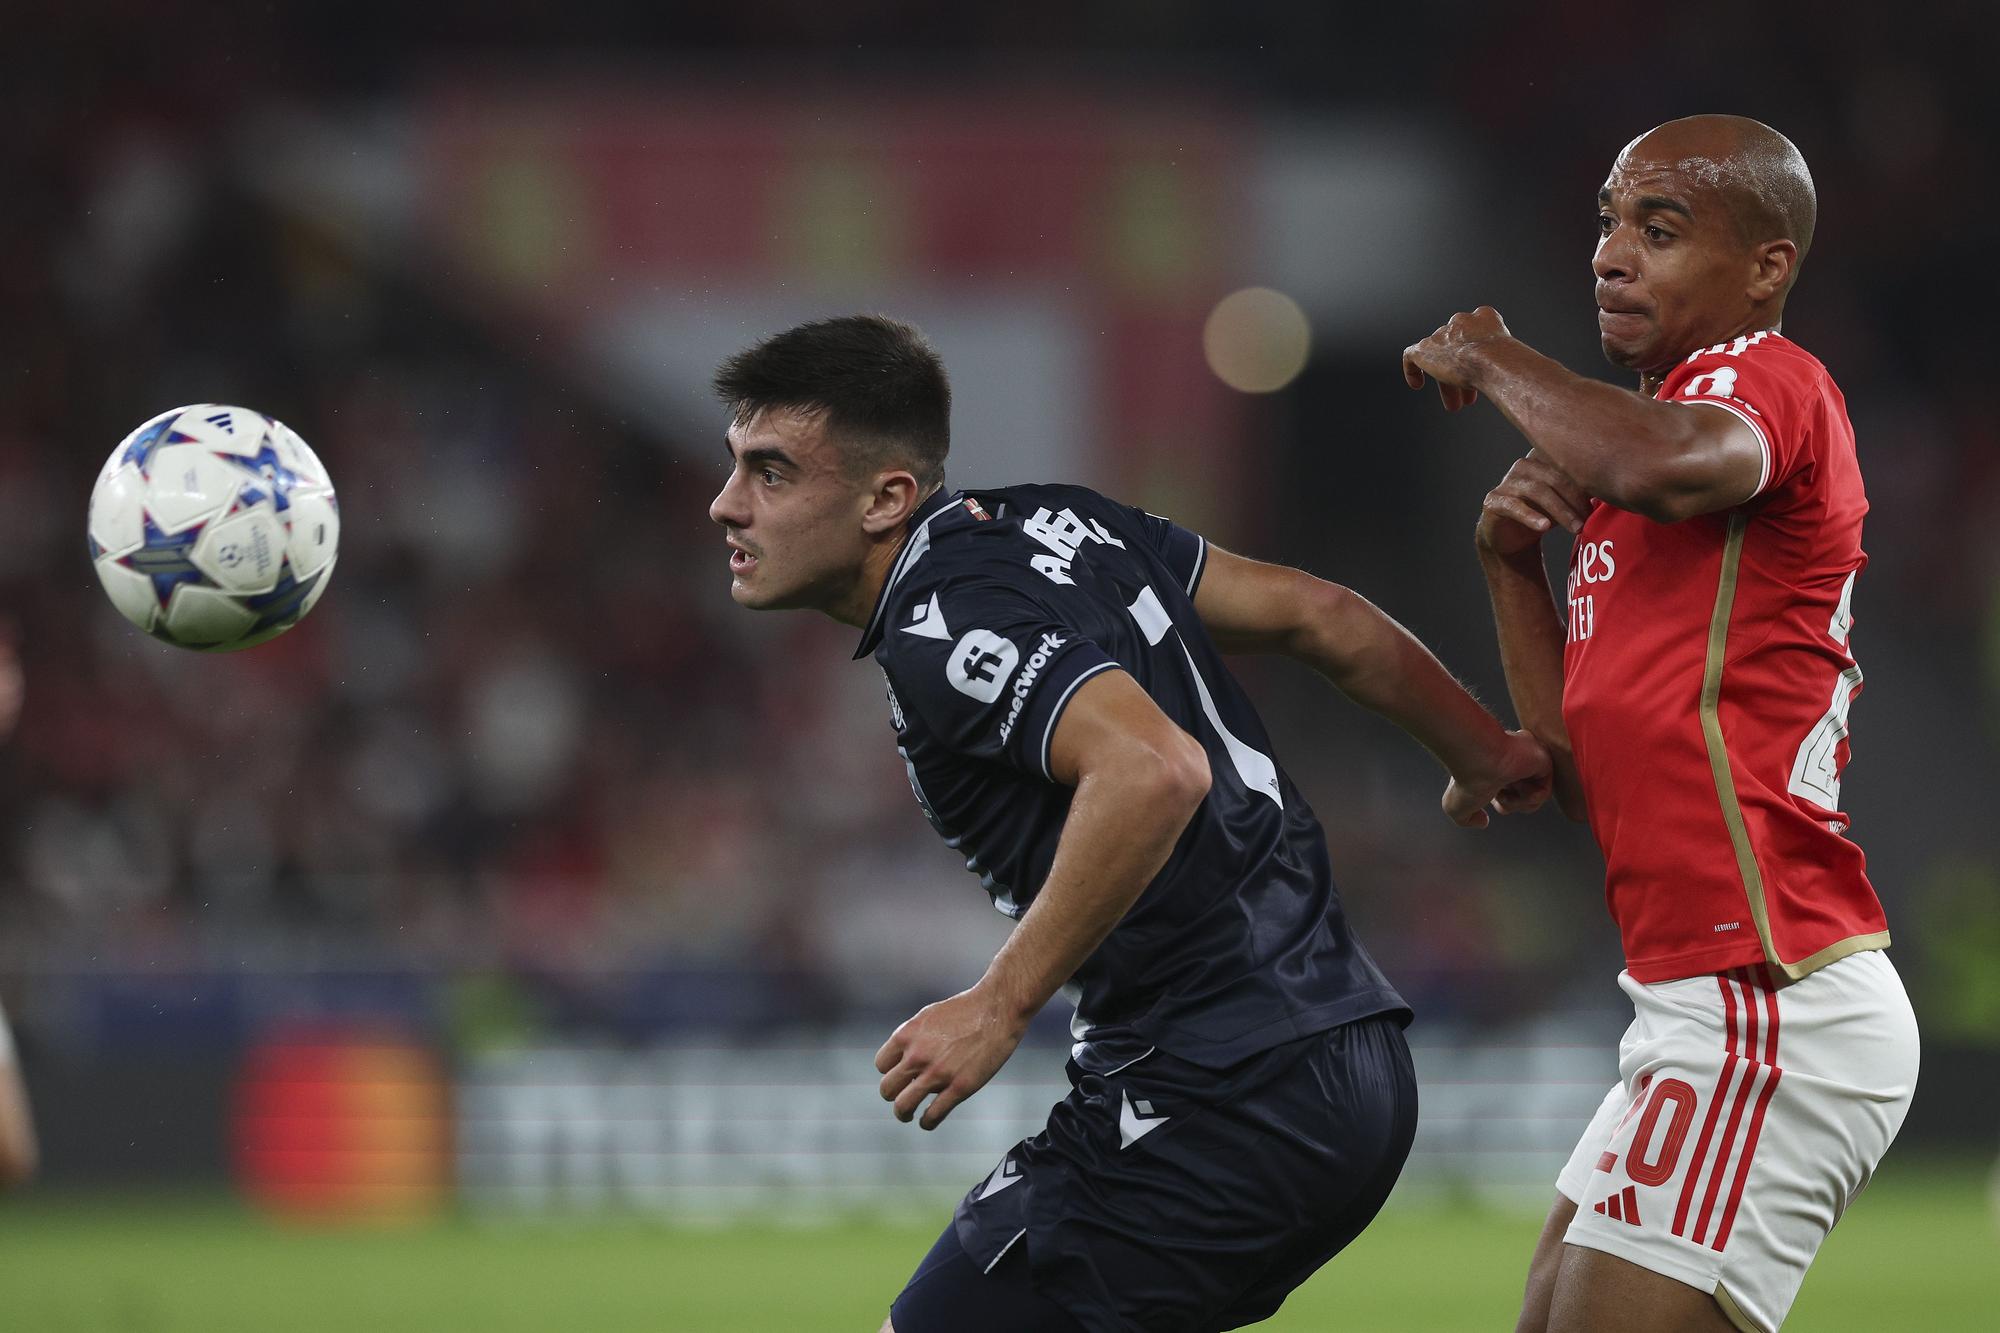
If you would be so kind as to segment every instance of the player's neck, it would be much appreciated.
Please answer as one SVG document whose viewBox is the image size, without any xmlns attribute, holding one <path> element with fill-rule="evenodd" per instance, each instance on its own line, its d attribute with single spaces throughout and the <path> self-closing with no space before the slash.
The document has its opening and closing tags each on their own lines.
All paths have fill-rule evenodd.
<svg viewBox="0 0 2000 1333">
<path fill-rule="evenodd" d="M 1758 332 L 1780 332 L 1783 311 L 1781 305 L 1776 307 L 1761 307 L 1730 328 L 1711 337 L 1705 337 L 1697 344 L 1684 350 L 1658 369 L 1642 372 L 1639 392 L 1648 397 L 1654 396 L 1674 368 L 1696 353 L 1708 348 L 1729 343 L 1740 337 L 1752 336 Z"/>
<path fill-rule="evenodd" d="M 832 619 L 855 628 L 865 628 L 871 620 L 885 583 L 908 536 L 910 526 L 906 523 L 871 546 L 865 556 L 854 580 L 845 593 L 834 598 L 820 609 Z"/>
</svg>

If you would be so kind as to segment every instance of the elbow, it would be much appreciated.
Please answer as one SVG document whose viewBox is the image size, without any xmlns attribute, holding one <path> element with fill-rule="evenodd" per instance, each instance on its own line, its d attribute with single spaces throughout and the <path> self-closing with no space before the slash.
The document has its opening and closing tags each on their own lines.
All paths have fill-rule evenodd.
<svg viewBox="0 0 2000 1333">
<path fill-rule="evenodd" d="M 1148 746 L 1149 753 L 1144 762 L 1133 765 L 1129 771 L 1136 775 L 1139 789 L 1129 793 L 1133 809 L 1156 811 L 1162 819 L 1183 825 L 1203 803 L 1212 785 L 1212 773 L 1206 751 L 1191 735 L 1176 728 L 1173 735 Z"/>
<path fill-rule="evenodd" d="M 1126 736 L 1124 743 L 1093 756 L 1076 786 L 1080 796 L 1086 790 L 1098 793 L 1098 799 L 1108 801 L 1135 824 L 1156 820 L 1162 824 L 1185 825 L 1207 796 L 1213 781 L 1207 753 L 1195 738 L 1163 719 L 1157 734 Z"/>
<path fill-rule="evenodd" d="M 1298 598 L 1303 614 L 1288 646 L 1288 656 L 1337 673 L 1354 668 L 1359 651 L 1367 644 L 1367 636 L 1361 632 L 1360 619 L 1373 607 L 1362 597 L 1347 587 L 1306 575 L 1300 575 L 1306 582 Z"/>
<path fill-rule="evenodd" d="M 1200 743 L 1182 731 L 1178 740 L 1160 759 L 1157 769 L 1160 784 L 1157 796 L 1163 807 L 1175 811 L 1183 821 L 1198 809 L 1211 789 L 1213 776 L 1207 753 Z"/>
</svg>

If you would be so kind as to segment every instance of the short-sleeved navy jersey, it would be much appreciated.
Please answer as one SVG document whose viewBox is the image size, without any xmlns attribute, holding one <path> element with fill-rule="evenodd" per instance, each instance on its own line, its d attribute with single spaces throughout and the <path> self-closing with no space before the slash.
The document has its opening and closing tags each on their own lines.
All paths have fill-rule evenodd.
<svg viewBox="0 0 2000 1333">
<path fill-rule="evenodd" d="M 1081 487 L 1029 485 L 984 491 L 932 494 L 917 511 L 856 655 L 873 654 L 888 680 L 891 718 L 914 790 L 933 826 L 965 859 L 1002 913 L 1023 915 L 1049 871 L 1073 793 L 1049 774 L 1050 742 L 1062 711 L 1079 686 L 1098 673 L 1122 668 L 1208 752 L 1213 784 L 1164 867 L 1072 980 L 1080 1062 L 1092 1047 L 1127 1049 L 1130 1039 L 1217 1068 L 1282 1042 L 1373 1014 L 1408 1010 L 1345 924 L 1318 819 L 1276 761 L 1262 722 L 1217 652 L 1191 605 L 1208 550 L 1202 537 Z"/>
</svg>

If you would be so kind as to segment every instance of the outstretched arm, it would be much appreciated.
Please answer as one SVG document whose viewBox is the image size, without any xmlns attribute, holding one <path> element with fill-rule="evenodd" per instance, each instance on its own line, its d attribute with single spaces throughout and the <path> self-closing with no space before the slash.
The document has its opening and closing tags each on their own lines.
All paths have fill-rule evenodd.
<svg viewBox="0 0 2000 1333">
<path fill-rule="evenodd" d="M 1213 640 L 1226 651 L 1281 653 L 1311 666 L 1358 703 L 1396 723 L 1434 755 L 1452 777 L 1443 801 L 1447 815 L 1462 825 L 1484 826 L 1489 803 L 1504 813 L 1535 810 L 1548 796 L 1549 760 L 1533 737 L 1506 731 L 1413 635 L 1359 594 L 1296 569 L 1249 560 L 1211 545 L 1194 604 Z"/>
<path fill-rule="evenodd" d="M 1427 376 L 1437 382 L 1445 409 L 1457 412 L 1485 394 L 1541 455 L 1574 480 L 1586 494 L 1657 521 L 1671 522 L 1740 505 L 1756 493 L 1765 468 L 1763 449 L 1754 431 L 1732 412 L 1695 402 L 1665 402 L 1578 375 L 1511 336 L 1496 310 L 1484 307 L 1460 314 L 1403 353 L 1403 374 L 1411 388 L 1421 388 Z"/>
<path fill-rule="evenodd" d="M 1110 669 L 1086 680 L 1064 708 L 1051 741 L 1050 770 L 1056 781 L 1076 788 L 1049 874 L 1022 919 L 973 989 L 924 1008 L 898 1028 L 876 1055 L 881 1094 L 905 1123 L 932 1093 L 936 1095 L 919 1123 L 928 1131 L 987 1083 L 1011 1055 L 1035 1013 L 1081 967 L 1160 871 L 1209 789 L 1210 771 L 1203 747 L 1165 715 L 1130 674 Z"/>
</svg>

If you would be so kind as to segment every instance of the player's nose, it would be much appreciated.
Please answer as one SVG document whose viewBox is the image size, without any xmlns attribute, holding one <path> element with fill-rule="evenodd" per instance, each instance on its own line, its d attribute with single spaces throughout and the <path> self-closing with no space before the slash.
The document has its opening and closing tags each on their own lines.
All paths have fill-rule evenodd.
<svg viewBox="0 0 2000 1333">
<path fill-rule="evenodd" d="M 747 516 L 743 514 L 737 486 L 737 477 L 733 474 L 711 502 L 708 512 L 712 521 L 726 527 L 742 527 L 747 525 Z"/>
<path fill-rule="evenodd" d="M 1623 238 L 1622 227 L 1605 238 L 1594 253 L 1592 264 L 1594 273 L 1600 282 L 1627 280 L 1636 276 L 1636 265 L 1632 247 Z"/>
</svg>

